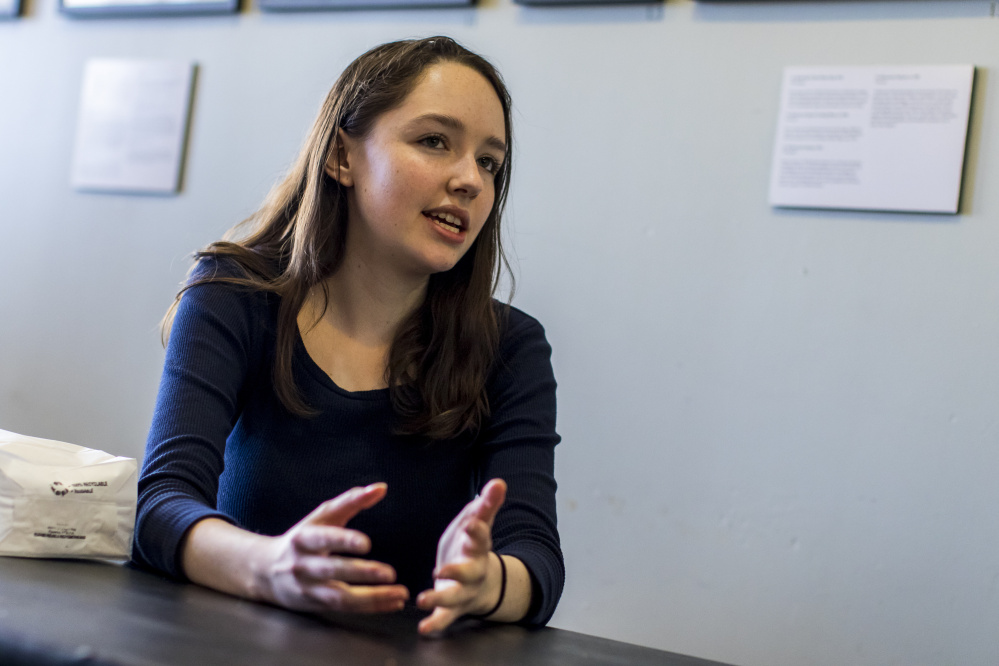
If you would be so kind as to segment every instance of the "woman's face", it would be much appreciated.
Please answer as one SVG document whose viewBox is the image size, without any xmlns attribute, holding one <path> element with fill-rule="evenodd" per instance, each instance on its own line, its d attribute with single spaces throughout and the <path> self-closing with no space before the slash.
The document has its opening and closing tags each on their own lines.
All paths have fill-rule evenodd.
<svg viewBox="0 0 999 666">
<path fill-rule="evenodd" d="M 379 269 L 384 268 L 421 278 L 451 269 L 471 246 L 491 211 L 495 197 L 494 177 L 505 157 L 505 121 L 501 103 L 491 84 L 479 72 L 460 64 L 446 62 L 429 67 L 401 105 L 379 116 L 366 137 L 360 139 L 341 134 L 344 147 L 338 175 L 331 163 L 326 170 L 348 189 L 348 212 L 347 261 L 364 261 Z"/>
</svg>

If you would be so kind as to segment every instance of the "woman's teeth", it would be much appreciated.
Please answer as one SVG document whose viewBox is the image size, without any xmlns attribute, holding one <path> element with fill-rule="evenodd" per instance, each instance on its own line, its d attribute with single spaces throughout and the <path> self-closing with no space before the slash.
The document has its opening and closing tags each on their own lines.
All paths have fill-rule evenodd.
<svg viewBox="0 0 999 666">
<path fill-rule="evenodd" d="M 450 231 L 457 232 L 461 231 L 461 222 L 457 217 L 447 213 L 435 213 L 430 216 L 436 224 Z"/>
</svg>

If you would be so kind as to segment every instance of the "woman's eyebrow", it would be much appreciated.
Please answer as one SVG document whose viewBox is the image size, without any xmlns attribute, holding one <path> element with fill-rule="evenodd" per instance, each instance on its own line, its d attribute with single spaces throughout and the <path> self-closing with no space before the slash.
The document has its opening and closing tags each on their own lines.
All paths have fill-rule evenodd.
<svg viewBox="0 0 999 666">
<path fill-rule="evenodd" d="M 435 122 L 449 129 L 461 132 L 464 132 L 466 128 L 464 123 L 456 117 L 444 114 L 432 113 L 428 113 L 417 117 L 410 124 L 414 125 L 424 121 L 430 121 Z M 501 152 L 505 155 L 507 146 L 503 140 L 495 136 L 491 136 L 486 139 L 485 143 L 491 147 Z"/>
</svg>

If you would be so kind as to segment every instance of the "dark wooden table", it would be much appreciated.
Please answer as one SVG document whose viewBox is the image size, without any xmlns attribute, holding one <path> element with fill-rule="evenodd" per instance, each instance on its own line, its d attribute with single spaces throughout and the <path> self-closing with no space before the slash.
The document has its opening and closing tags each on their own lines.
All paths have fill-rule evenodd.
<svg viewBox="0 0 999 666">
<path fill-rule="evenodd" d="M 0 557 L 0 663 L 5 666 L 102 665 L 291 665 L 334 664 L 384 666 L 424 665 L 457 666 L 497 665 L 526 666 L 554 664 L 570 666 L 608 665 L 709 666 L 717 663 L 554 628 L 536 630 L 467 620 L 457 625 L 442 638 L 419 638 L 415 627 L 422 613 L 414 609 L 387 616 L 349 616 L 300 614 L 227 596 L 195 585 L 174 582 L 149 573 L 107 563 L 70 560 L 45 560 Z"/>
</svg>

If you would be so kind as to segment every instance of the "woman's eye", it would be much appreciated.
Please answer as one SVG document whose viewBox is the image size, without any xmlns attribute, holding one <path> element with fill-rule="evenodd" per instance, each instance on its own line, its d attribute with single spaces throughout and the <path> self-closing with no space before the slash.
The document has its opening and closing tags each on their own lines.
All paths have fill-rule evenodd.
<svg viewBox="0 0 999 666">
<path fill-rule="evenodd" d="M 479 163 L 482 168 L 486 169 L 489 173 L 496 174 L 501 166 L 501 163 L 495 159 L 491 157 L 486 156 L 479 158 Z"/>
<path fill-rule="evenodd" d="M 422 138 L 420 142 L 430 148 L 439 148 L 444 146 L 444 138 L 439 135 L 432 135 Z"/>
</svg>

